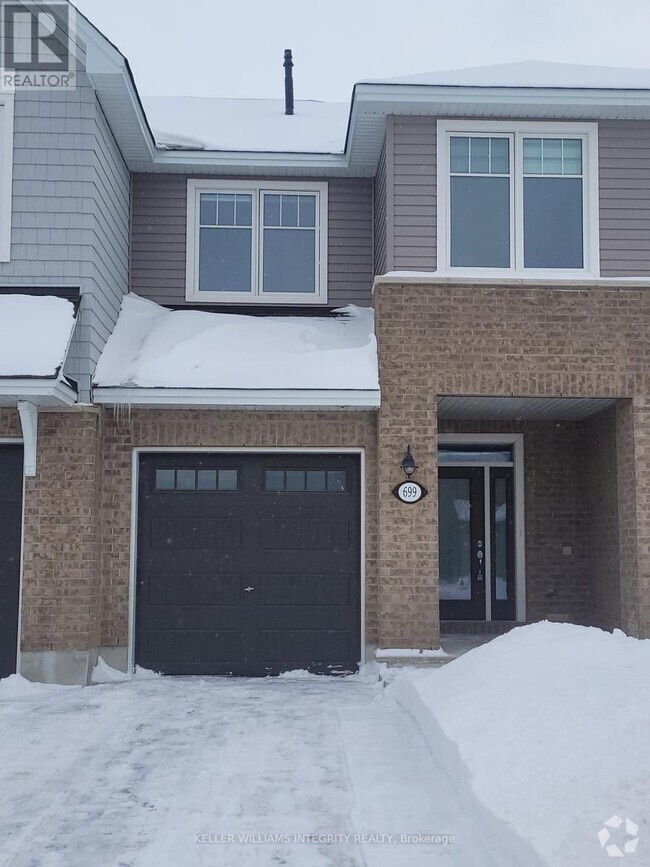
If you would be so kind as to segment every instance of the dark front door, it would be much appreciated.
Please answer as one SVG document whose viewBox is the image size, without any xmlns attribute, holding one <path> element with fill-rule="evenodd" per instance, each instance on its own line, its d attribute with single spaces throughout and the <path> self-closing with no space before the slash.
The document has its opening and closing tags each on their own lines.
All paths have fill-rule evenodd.
<svg viewBox="0 0 650 867">
<path fill-rule="evenodd" d="M 22 508 L 23 472 L 23 446 L 0 445 L 0 677 L 5 677 L 16 672 L 20 576 Z"/>
<path fill-rule="evenodd" d="M 484 470 L 479 467 L 440 467 L 439 472 L 439 565 L 440 615 L 442 620 L 485 620 L 485 553 Z"/>
<path fill-rule="evenodd" d="M 360 657 L 360 468 L 358 458 L 344 454 L 311 455 L 157 454 L 140 458 L 136 622 L 136 660 L 141 666 L 171 674 L 216 674 L 263 675 L 301 668 L 316 672 L 356 670 Z"/>
</svg>

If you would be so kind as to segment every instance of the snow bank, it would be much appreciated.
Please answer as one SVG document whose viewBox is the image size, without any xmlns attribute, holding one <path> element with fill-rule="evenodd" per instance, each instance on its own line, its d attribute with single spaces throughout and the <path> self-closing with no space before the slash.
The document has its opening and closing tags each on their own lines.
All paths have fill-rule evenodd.
<svg viewBox="0 0 650 867">
<path fill-rule="evenodd" d="M 0 295 L 0 377 L 22 376 L 43 377 L 53 377 L 63 363 L 75 322 L 74 305 L 68 300 L 50 296 L 15 295 Z"/>
<path fill-rule="evenodd" d="M 115 669 L 108 665 L 102 657 L 98 656 L 97 662 L 91 673 L 91 683 L 96 684 L 117 683 L 126 682 L 131 679 L 128 673 Z"/>
<path fill-rule="evenodd" d="M 554 867 L 591 867 L 606 856 L 596 835 L 613 813 L 639 824 L 639 857 L 648 858 L 650 839 L 650 642 L 568 624 L 540 623 L 512 631 L 436 670 L 412 670 L 399 675 L 386 690 L 417 717 L 435 754 L 446 754 L 446 765 L 466 774 L 477 799 L 532 847 L 545 863 Z M 624 828 L 618 832 L 621 844 L 625 839 Z"/>
<path fill-rule="evenodd" d="M 375 651 L 375 659 L 399 658 L 404 659 L 418 659 L 441 658 L 449 656 L 442 648 L 434 649 L 424 649 L 384 648 L 380 648 Z"/>
<path fill-rule="evenodd" d="M 118 322 L 104 349 L 96 369 L 95 384 L 99 386 L 118 386 L 252 389 L 378 389 L 378 364 L 372 309 L 350 306 L 342 309 L 343 317 L 260 317 L 188 310 L 171 311 L 131 293 L 124 298 Z"/>
<path fill-rule="evenodd" d="M 350 106 L 346 103 L 329 103 L 307 100 L 296 100 L 294 116 L 286 116 L 284 101 L 276 99 L 240 99 L 197 97 L 145 97 L 143 101 L 146 114 L 158 146 L 165 149 L 193 149 L 262 152 L 343 153 Z"/>
</svg>

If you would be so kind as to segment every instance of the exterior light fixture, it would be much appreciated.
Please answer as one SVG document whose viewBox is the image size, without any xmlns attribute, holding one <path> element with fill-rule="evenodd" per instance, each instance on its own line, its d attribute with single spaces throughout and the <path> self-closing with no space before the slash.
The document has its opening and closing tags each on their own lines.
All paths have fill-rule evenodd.
<svg viewBox="0 0 650 867">
<path fill-rule="evenodd" d="M 409 478 L 414 474 L 418 467 L 412 454 L 410 445 L 408 445 L 406 453 L 401 463 L 401 468 L 405 474 Z"/>
</svg>

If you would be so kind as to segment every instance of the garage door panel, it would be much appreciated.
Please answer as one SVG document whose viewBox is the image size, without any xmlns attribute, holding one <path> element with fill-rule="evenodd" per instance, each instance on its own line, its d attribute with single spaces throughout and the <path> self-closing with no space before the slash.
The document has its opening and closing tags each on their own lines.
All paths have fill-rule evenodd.
<svg viewBox="0 0 650 867">
<path fill-rule="evenodd" d="M 225 466 L 219 455 L 178 454 L 143 455 L 140 462 L 136 626 L 136 658 L 140 664 L 168 673 L 263 675 L 297 667 L 317 671 L 354 669 L 360 656 L 360 482 L 358 457 L 348 455 L 229 455 L 229 467 L 237 467 L 237 490 L 199 490 L 199 479 L 218 480 L 218 474 L 199 476 L 199 469 Z M 197 490 L 158 491 L 155 485 L 189 485 L 193 480 Z M 285 489 L 267 492 L 268 468 L 283 471 L 270 480 Z M 318 491 L 289 489 L 320 487 Z"/>
<path fill-rule="evenodd" d="M 309 550 L 318 551 L 350 550 L 350 530 L 349 523 L 344 520 L 297 518 L 280 520 L 263 520 L 261 527 L 261 548 L 268 550 L 297 551 Z"/>
<path fill-rule="evenodd" d="M 209 605 L 240 605 L 242 601 L 242 576 L 238 574 L 198 574 L 192 572 L 188 574 L 169 573 L 165 574 L 152 574 L 148 583 L 148 603 L 153 606 L 168 605 L 178 606 Z"/>
<path fill-rule="evenodd" d="M 169 629 L 153 630 L 148 631 L 147 642 L 148 657 L 161 663 L 178 662 L 195 663 L 200 660 L 201 664 L 220 663 L 237 663 L 241 658 L 242 638 L 240 631 L 223 629 L 216 631 L 212 629 L 199 630 Z"/>
<path fill-rule="evenodd" d="M 195 549 L 206 550 L 218 550 L 241 548 L 242 525 L 240 520 L 211 518 L 186 517 L 184 518 L 155 518 L 151 520 L 150 531 L 150 544 L 152 549 L 179 550 Z"/>
<path fill-rule="evenodd" d="M 17 651 L 22 520 L 23 464 L 23 446 L 2 444 L 0 448 L 0 678 L 15 673 Z"/>
<path fill-rule="evenodd" d="M 259 604 L 263 606 L 328 606 L 332 605 L 345 606 L 350 605 L 351 587 L 354 583 L 354 576 L 349 574 L 339 575 L 326 574 L 308 575 L 267 574 L 258 576 L 255 587 Z"/>
</svg>

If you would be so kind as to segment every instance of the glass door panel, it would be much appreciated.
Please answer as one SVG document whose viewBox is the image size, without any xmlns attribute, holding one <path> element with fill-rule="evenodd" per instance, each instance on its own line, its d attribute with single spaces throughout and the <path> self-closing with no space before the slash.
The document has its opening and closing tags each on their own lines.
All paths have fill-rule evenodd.
<svg viewBox="0 0 650 867">
<path fill-rule="evenodd" d="M 500 468 L 492 467 L 490 471 L 490 501 L 492 598 L 492 620 L 514 620 L 516 616 L 515 593 L 514 481 L 512 468 Z"/>
</svg>

